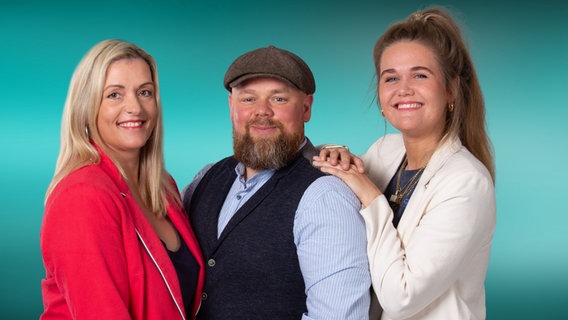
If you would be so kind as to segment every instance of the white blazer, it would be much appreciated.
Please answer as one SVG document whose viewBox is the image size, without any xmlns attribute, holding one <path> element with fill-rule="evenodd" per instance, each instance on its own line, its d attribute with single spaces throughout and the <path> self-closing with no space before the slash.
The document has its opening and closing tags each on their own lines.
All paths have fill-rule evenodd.
<svg viewBox="0 0 568 320">
<path fill-rule="evenodd" d="M 383 309 L 382 319 L 486 319 L 484 283 L 490 255 L 490 249 L 496 221 L 496 210 L 494 184 L 488 170 L 456 139 L 440 146 L 431 158 L 419 181 L 396 230 L 392 225 L 393 213 L 385 196 L 379 196 L 367 207 L 360 211 L 365 221 L 368 240 L 368 252 L 373 288 Z M 362 158 L 370 178 L 383 192 L 396 172 L 406 153 L 401 134 L 391 134 L 380 139 L 372 145 Z"/>
</svg>

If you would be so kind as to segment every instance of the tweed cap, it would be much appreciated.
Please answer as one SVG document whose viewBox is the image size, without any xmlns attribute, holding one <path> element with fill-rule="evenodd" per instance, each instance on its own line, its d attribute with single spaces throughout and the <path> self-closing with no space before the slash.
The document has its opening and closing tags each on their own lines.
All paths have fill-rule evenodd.
<svg viewBox="0 0 568 320">
<path fill-rule="evenodd" d="M 232 88 L 249 79 L 259 77 L 273 77 L 287 82 L 305 93 L 310 94 L 315 93 L 315 82 L 314 77 L 309 67 L 301 58 L 289 51 L 277 48 L 273 45 L 266 47 L 253 50 L 246 53 L 238 57 L 229 67 L 224 78 L 224 85 L 227 90 L 231 91 Z"/>
</svg>

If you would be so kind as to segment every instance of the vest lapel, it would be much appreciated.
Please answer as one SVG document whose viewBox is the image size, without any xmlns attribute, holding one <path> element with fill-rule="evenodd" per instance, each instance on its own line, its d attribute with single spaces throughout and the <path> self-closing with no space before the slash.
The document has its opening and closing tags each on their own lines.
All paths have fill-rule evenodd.
<svg viewBox="0 0 568 320">
<path fill-rule="evenodd" d="M 202 209 L 208 211 L 206 215 L 214 218 L 210 219 L 204 219 L 199 224 L 200 228 L 204 229 L 200 234 L 206 235 L 200 239 L 200 244 L 205 254 L 208 255 L 216 250 L 222 238 L 217 239 L 218 222 L 221 209 L 224 202 L 224 198 L 222 200 L 218 201 L 209 202 L 207 207 Z M 215 171 L 219 171 L 224 175 L 232 178 L 222 179 L 221 182 L 221 186 L 214 197 L 225 197 L 228 193 L 236 177 L 235 168 L 237 162 L 231 157 L 222 162 L 219 167 L 213 166 L 201 182 L 195 192 L 201 192 L 207 188 L 207 184 L 211 183 L 210 177 L 216 175 Z M 193 199 L 202 197 L 200 195 L 195 195 L 191 198 Z M 192 206 L 190 203 L 190 209 Z"/>
</svg>

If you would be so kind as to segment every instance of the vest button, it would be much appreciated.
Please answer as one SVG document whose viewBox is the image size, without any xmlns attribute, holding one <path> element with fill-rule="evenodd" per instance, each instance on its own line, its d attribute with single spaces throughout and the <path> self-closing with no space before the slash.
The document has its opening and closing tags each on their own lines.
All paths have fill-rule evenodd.
<svg viewBox="0 0 568 320">
<path fill-rule="evenodd" d="M 213 259 L 209 259 L 208 262 L 207 262 L 210 267 L 214 267 L 216 263 L 217 262 Z"/>
<path fill-rule="evenodd" d="M 201 296 L 202 300 L 207 300 L 208 296 L 207 293 L 203 292 Z"/>
</svg>

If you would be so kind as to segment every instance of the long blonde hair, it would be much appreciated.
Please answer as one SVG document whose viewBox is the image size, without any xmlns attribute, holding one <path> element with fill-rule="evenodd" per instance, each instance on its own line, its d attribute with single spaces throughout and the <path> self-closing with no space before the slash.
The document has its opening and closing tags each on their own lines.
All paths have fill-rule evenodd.
<svg viewBox="0 0 568 320">
<path fill-rule="evenodd" d="M 454 93 L 455 99 L 453 112 L 447 112 L 446 125 L 443 140 L 459 137 L 462 143 L 475 157 L 481 161 L 488 170 L 495 182 L 495 172 L 492 146 L 486 131 L 485 114 L 485 105 L 480 85 L 469 53 L 458 26 L 447 11 L 441 8 L 429 8 L 412 14 L 406 19 L 391 26 L 378 40 L 375 45 L 373 54 L 375 67 L 377 76 L 380 75 L 380 59 L 385 49 L 396 42 L 403 41 L 416 41 L 431 48 L 435 54 L 444 76 L 446 87 Z M 457 78 L 458 87 L 452 85 Z"/>
<path fill-rule="evenodd" d="M 71 79 L 63 113 L 61 126 L 60 149 L 54 176 L 46 192 L 46 199 L 62 179 L 72 172 L 84 166 L 99 163 L 100 155 L 90 141 L 91 138 L 98 146 L 104 144 L 100 137 L 96 123 L 104 85 L 108 68 L 113 62 L 123 59 L 143 59 L 149 66 L 154 84 L 157 109 L 156 127 L 140 153 L 139 184 L 139 194 L 144 205 L 152 210 L 158 216 L 164 215 L 167 204 L 172 200 L 180 204 L 179 193 L 171 182 L 169 174 L 165 170 L 163 155 L 163 140 L 162 108 L 159 91 L 157 65 L 153 57 L 139 47 L 131 43 L 120 40 L 113 39 L 102 41 L 91 48 L 79 63 Z M 124 172 L 117 161 L 113 161 L 125 179 Z"/>
</svg>

